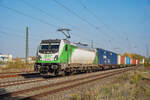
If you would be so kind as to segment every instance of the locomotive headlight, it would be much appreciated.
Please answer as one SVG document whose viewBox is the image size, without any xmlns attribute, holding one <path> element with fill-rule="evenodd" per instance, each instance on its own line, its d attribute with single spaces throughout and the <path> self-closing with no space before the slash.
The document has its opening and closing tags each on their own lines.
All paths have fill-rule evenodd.
<svg viewBox="0 0 150 100">
<path fill-rule="evenodd" d="M 54 61 L 58 60 L 58 56 L 57 54 L 54 58 Z"/>
</svg>

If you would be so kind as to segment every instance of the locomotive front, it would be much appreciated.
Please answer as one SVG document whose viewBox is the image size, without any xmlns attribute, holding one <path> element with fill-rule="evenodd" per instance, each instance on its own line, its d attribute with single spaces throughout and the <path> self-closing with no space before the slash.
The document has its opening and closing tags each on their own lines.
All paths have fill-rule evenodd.
<svg viewBox="0 0 150 100">
<path fill-rule="evenodd" d="M 38 72 L 42 73 L 44 74 L 49 72 L 53 73 L 54 72 L 56 73 L 59 68 L 59 63 L 58 59 L 59 55 L 59 51 L 61 40 L 55 39 L 57 40 L 42 40 L 39 47 L 38 48 L 36 56 L 36 62 L 34 68 L 35 71 Z"/>
</svg>

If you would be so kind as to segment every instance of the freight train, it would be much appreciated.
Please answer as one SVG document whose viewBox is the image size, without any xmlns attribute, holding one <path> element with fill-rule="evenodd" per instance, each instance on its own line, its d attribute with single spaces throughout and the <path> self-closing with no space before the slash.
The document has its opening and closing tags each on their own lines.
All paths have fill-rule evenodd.
<svg viewBox="0 0 150 100">
<path fill-rule="evenodd" d="M 57 75 L 61 72 L 66 73 L 87 72 L 97 71 L 110 68 L 115 68 L 133 66 L 139 64 L 139 60 L 130 58 L 129 57 L 125 57 L 113 52 L 99 48 L 89 48 L 86 46 L 82 45 L 79 43 L 73 43 L 68 40 L 64 39 L 50 39 L 48 40 L 42 40 L 39 47 L 38 46 L 36 57 L 36 62 L 34 66 L 34 70 L 43 74 L 52 73 L 56 75 Z"/>
</svg>

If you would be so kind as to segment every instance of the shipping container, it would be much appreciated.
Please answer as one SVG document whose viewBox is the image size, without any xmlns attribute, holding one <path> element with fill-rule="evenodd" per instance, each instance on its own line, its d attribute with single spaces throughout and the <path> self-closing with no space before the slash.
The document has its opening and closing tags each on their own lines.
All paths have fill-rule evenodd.
<svg viewBox="0 0 150 100">
<path fill-rule="evenodd" d="M 142 64 L 144 64 L 145 60 L 144 58 L 142 61 Z"/>
<path fill-rule="evenodd" d="M 136 59 L 132 59 L 132 64 L 136 64 Z"/>
<path fill-rule="evenodd" d="M 130 58 L 130 64 L 133 64 L 133 60 L 134 59 Z"/>
<path fill-rule="evenodd" d="M 126 56 L 125 59 L 125 64 L 130 64 L 130 58 Z"/>
<path fill-rule="evenodd" d="M 139 64 L 142 64 L 143 61 L 141 60 L 140 59 Z"/>
<path fill-rule="evenodd" d="M 140 61 L 138 59 L 138 64 L 140 64 Z"/>
<path fill-rule="evenodd" d="M 136 64 L 136 60 L 132 58 L 130 58 L 130 64 Z"/>
<path fill-rule="evenodd" d="M 121 63 L 121 55 L 118 54 L 117 63 L 118 64 L 120 65 Z"/>
<path fill-rule="evenodd" d="M 136 64 L 139 64 L 139 60 L 137 58 L 136 60 Z"/>
<path fill-rule="evenodd" d="M 98 55 L 98 59 L 99 59 L 98 63 L 101 64 L 107 64 L 105 65 L 113 64 L 117 64 L 117 60 L 118 54 L 115 53 L 110 51 L 99 48 L 97 49 Z"/>
<path fill-rule="evenodd" d="M 125 64 L 125 57 L 123 56 L 121 56 L 121 64 Z"/>
</svg>

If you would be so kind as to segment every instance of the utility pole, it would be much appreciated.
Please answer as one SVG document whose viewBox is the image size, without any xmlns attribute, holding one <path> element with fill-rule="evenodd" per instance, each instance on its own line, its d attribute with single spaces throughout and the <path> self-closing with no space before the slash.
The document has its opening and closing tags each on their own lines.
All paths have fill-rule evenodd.
<svg viewBox="0 0 150 100">
<path fill-rule="evenodd" d="M 146 54 L 147 58 L 149 58 L 148 49 L 148 45 L 146 45 Z"/>
<path fill-rule="evenodd" d="M 93 48 L 93 39 L 91 42 L 91 48 Z"/>
<path fill-rule="evenodd" d="M 26 27 L 26 65 L 28 62 L 28 55 L 29 51 L 28 44 L 28 27 Z"/>
</svg>

